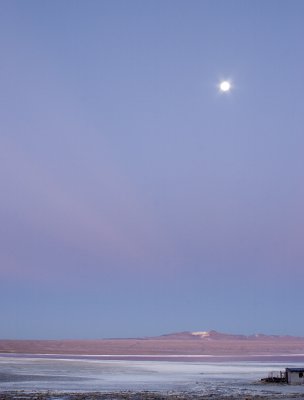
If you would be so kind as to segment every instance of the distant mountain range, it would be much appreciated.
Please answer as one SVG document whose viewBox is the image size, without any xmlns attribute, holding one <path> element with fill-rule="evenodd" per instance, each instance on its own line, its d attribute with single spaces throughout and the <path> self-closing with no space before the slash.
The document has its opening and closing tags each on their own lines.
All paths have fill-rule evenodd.
<svg viewBox="0 0 304 400">
<path fill-rule="evenodd" d="M 304 355 L 304 337 L 284 336 L 259 334 L 249 335 L 221 333 L 213 330 L 208 331 L 182 332 L 167 334 L 155 337 L 120 339 L 72 340 L 0 340 L 0 353 L 58 354 L 93 355 L 100 355 L 109 357 L 130 356 L 154 356 L 166 357 L 178 356 L 182 357 L 197 356 L 230 356 L 281 355 L 293 355 L 300 354 Z"/>
<path fill-rule="evenodd" d="M 207 341 L 214 340 L 232 340 L 236 341 L 243 340 L 252 340 L 256 341 L 273 340 L 298 340 L 303 338 L 287 335 L 282 336 L 278 335 L 268 335 L 260 333 L 256 334 L 249 335 L 237 334 L 230 334 L 218 332 L 214 330 L 208 331 L 193 331 L 195 332 L 188 331 L 175 333 L 171 333 L 159 336 L 159 338 L 173 340 L 171 339 L 184 340 L 209 340 Z"/>
</svg>

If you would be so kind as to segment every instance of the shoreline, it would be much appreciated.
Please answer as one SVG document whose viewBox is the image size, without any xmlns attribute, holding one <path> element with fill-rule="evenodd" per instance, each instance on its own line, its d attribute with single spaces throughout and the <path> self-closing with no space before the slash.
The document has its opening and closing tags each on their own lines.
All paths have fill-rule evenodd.
<svg viewBox="0 0 304 400">
<path fill-rule="evenodd" d="M 86 360 L 123 361 L 151 361 L 186 362 L 248 362 L 304 362 L 304 354 L 266 354 L 244 355 L 211 355 L 191 354 L 193 355 L 185 354 L 172 354 L 168 355 L 160 354 L 155 354 L 151 355 L 147 354 L 131 354 L 127 355 L 121 354 L 116 355 L 110 354 L 78 354 L 56 353 L 36 353 L 0 352 L 0 358 L 4 359 L 9 358 L 20 358 L 24 359 L 28 358 L 39 359 L 44 359 L 44 358 L 57 360 L 61 359 L 72 360 Z"/>
</svg>

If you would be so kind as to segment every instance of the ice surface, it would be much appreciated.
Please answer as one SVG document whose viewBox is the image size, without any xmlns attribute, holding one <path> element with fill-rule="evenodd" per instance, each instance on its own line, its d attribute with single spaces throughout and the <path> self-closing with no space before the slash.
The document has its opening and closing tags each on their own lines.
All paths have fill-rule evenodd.
<svg viewBox="0 0 304 400">
<path fill-rule="evenodd" d="M 298 393 L 304 395 L 304 386 L 297 386 L 264 384 L 260 383 L 260 379 L 267 376 L 270 371 L 278 371 L 283 370 L 287 367 L 302 367 L 304 363 L 289 363 L 288 365 L 277 362 L 224 362 L 178 361 L 108 360 L 65 358 L 39 357 L 9 357 L 0 356 L 0 390 L 23 390 L 30 391 L 37 390 L 66 391 L 120 391 L 124 390 L 139 391 L 143 390 L 167 392 L 182 392 L 220 395 L 247 394 L 283 394 Z"/>
</svg>

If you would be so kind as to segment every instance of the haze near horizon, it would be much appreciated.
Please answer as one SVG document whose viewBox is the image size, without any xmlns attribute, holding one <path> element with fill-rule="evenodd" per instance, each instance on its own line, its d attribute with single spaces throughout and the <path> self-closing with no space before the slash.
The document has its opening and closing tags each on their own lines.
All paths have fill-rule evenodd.
<svg viewBox="0 0 304 400">
<path fill-rule="evenodd" d="M 257 333 L 304 336 L 304 323 L 302 317 L 304 265 L 304 185 L 303 147 L 304 103 L 303 1 L 286 1 L 156 0 L 152 2 L 111 0 L 97 1 L 3 0 L 1 4 L 0 23 L 1 71 L 0 144 L 1 219 L 0 240 L 0 339 L 43 339 L 157 336 L 169 332 L 211 330 L 247 334 Z M 231 89 L 223 94 L 218 88 L 222 81 L 231 82 Z"/>
</svg>

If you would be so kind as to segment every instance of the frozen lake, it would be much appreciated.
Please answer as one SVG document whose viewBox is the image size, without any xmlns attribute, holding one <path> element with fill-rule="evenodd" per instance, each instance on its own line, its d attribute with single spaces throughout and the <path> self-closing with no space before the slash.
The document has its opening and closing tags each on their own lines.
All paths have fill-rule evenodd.
<svg viewBox="0 0 304 400">
<path fill-rule="evenodd" d="M 260 383 L 260 379 L 267 376 L 270 371 L 278 371 L 283 370 L 287 367 L 304 367 L 304 357 L 302 362 L 254 361 L 208 361 L 196 360 L 192 358 L 188 361 L 169 361 L 138 359 L 113 360 L 90 357 L 74 357 L 64 356 L 60 358 L 52 356 L 16 356 L 0 355 L 0 391 L 20 390 L 31 391 L 79 391 L 83 392 L 96 391 L 140 391 L 144 390 L 166 392 L 186 392 L 190 393 L 227 395 L 282 394 L 298 393 L 304 396 L 304 386 L 296 386 L 264 384 Z"/>
</svg>

